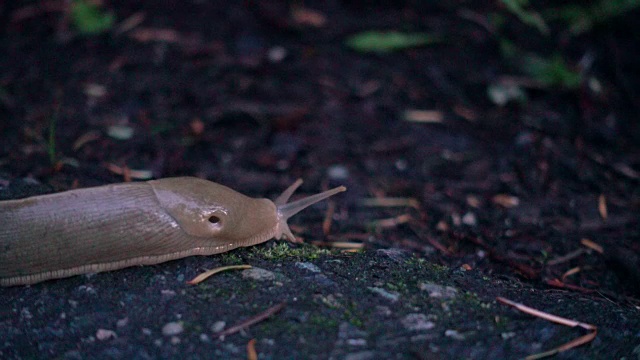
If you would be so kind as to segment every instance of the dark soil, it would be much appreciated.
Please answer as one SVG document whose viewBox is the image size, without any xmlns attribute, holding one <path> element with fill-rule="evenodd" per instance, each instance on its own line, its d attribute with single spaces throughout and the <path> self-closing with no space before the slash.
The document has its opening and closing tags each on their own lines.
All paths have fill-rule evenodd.
<svg viewBox="0 0 640 360">
<path fill-rule="evenodd" d="M 494 300 L 500 296 L 549 313 L 598 326 L 595 340 L 556 356 L 568 359 L 632 359 L 640 356 L 640 122 L 640 30 L 637 11 L 626 12 L 575 36 L 563 22 L 551 22 L 548 36 L 522 22 L 498 2 L 482 8 L 465 2 L 327 2 L 320 3 L 179 1 L 151 2 L 104 1 L 101 8 L 116 15 L 114 27 L 101 34 L 81 35 L 64 1 L 44 2 L 8 2 L 0 5 L 0 200 L 113 183 L 176 176 L 197 176 L 224 184 L 250 196 L 274 198 L 298 177 L 306 180 L 299 193 L 311 193 L 342 184 L 350 190 L 295 217 L 289 224 L 306 245 L 273 241 L 212 257 L 194 257 L 156 265 L 0 289 L 0 358 L 127 359 L 168 358 L 248 358 L 247 343 L 254 338 L 259 359 L 307 358 L 366 359 L 488 359 L 519 358 L 551 349 L 588 333 L 523 314 Z M 438 43 L 383 53 L 360 53 L 345 45 L 345 38 L 362 31 L 387 29 L 438 35 Z M 547 83 L 521 70 L 534 55 L 550 58 L 559 54 L 581 79 L 579 85 Z M 284 302 L 284 308 L 270 318 L 221 339 L 213 334 Z M 184 282 L 207 268 L 247 263 L 259 269 L 222 273 L 195 287 Z M 515 84 L 527 97 L 501 106 L 491 100 L 487 88 Z M 505 38 L 518 46 L 520 56 L 505 56 Z M 436 122 L 413 122 L 410 110 L 419 110 Z M 336 242 L 365 250 L 352 252 L 334 246 Z M 401 206 L 388 206 L 392 198 L 400 198 Z M 558 5 L 546 1 L 541 11 Z"/>
</svg>

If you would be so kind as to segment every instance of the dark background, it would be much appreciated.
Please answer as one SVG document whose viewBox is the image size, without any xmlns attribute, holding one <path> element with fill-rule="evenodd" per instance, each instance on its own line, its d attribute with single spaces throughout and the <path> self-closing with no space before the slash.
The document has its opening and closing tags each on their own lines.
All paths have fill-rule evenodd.
<svg viewBox="0 0 640 360">
<path fill-rule="evenodd" d="M 512 286 L 530 288 L 529 305 L 544 309 L 550 291 L 561 298 L 585 302 L 585 308 L 605 307 L 601 315 L 629 332 L 609 328 L 611 343 L 595 342 L 566 357 L 596 357 L 609 346 L 627 356 L 640 341 L 637 328 L 626 321 L 638 316 L 640 175 L 639 128 L 640 51 L 637 2 L 577 2 L 571 16 L 566 2 L 539 2 L 520 11 L 504 2 L 399 1 L 393 2 L 176 1 L 135 3 L 124 1 L 83 2 L 27 1 L 0 4 L 0 200 L 117 182 L 186 175 L 206 178 L 252 196 L 273 198 L 297 178 L 306 180 L 300 192 L 311 193 L 343 183 L 350 189 L 333 200 L 333 214 L 323 212 L 323 204 L 292 219 L 294 233 L 306 241 L 330 248 L 323 261 L 349 256 L 330 244 L 345 241 L 366 251 L 355 256 L 362 269 L 340 270 L 327 265 L 332 274 L 366 272 L 390 260 L 374 250 L 396 248 L 449 269 L 456 286 L 461 286 L 459 268 L 473 273 L 469 291 L 489 303 L 497 295 L 478 279 L 487 276 L 494 290 Z M 121 272 L 49 282 L 27 288 L 1 289 L 0 302 L 4 302 L 0 338 L 7 339 L 0 353 L 13 358 L 95 356 L 110 358 L 151 357 L 172 357 L 184 350 L 205 357 L 211 349 L 194 350 L 209 323 L 189 328 L 182 344 L 153 343 L 170 316 L 154 320 L 155 307 L 139 320 L 155 334 L 141 337 L 139 329 L 120 330 L 119 342 L 101 347 L 85 340 L 100 326 L 79 326 L 77 322 L 113 328 L 115 320 L 134 317 L 117 303 L 145 303 L 145 275 L 129 287 L 119 282 L 125 273 L 134 278 L 139 268 Z M 371 30 L 429 34 L 432 42 L 382 51 L 350 47 L 352 36 Z M 500 336 L 464 356 L 472 358 L 518 357 L 559 345 L 575 336 L 568 330 L 561 333 L 567 340 L 541 341 L 543 348 L 515 346 Z M 114 296 L 102 314 L 94 300 L 81 301 L 80 319 L 59 320 L 60 313 L 73 313 L 61 296 L 83 297 L 88 281 L 92 288 L 118 289 L 136 299 Z M 262 346 L 262 356 L 347 356 L 352 350 L 322 352 L 270 333 L 275 344 Z M 420 340 L 412 351 L 386 344 L 373 332 L 363 352 L 419 358 L 441 344 L 436 336 Z M 208 266 L 252 260 L 268 268 L 260 252 L 239 250 L 236 259 L 189 259 L 165 265 L 186 270 L 189 277 Z M 322 337 L 332 344 L 351 327 L 366 332 L 367 324 L 339 311 Z M 24 300 L 41 299 L 43 320 L 38 323 L 19 318 Z M 348 294 L 349 282 L 337 282 L 356 313 L 368 307 L 365 294 Z M 246 294 L 237 309 L 244 318 L 267 306 Z M 252 335 L 243 334 L 234 351 L 225 348 L 218 356 L 245 357 L 243 345 Z M 283 321 L 305 323 L 311 333 L 319 328 L 292 315 L 302 310 L 289 306 Z M 295 259 L 284 258 L 282 271 L 295 278 Z M 549 326 L 536 319 L 539 329 L 530 329 L 533 339 Z M 192 299 L 187 296 L 175 304 L 186 312 Z M 385 206 L 387 198 L 403 198 L 401 206 Z M 283 294 L 265 287 L 260 294 L 266 298 Z M 78 4 L 97 4 L 95 9 L 79 13 Z M 169 270 L 160 265 L 143 270 L 167 274 Z M 322 231 L 324 218 L 332 218 L 331 231 Z M 405 271 L 434 275 L 420 266 Z M 612 321 L 613 313 L 626 313 L 624 321 Z M 241 276 L 224 275 L 231 287 Z M 415 345 L 409 334 L 397 336 Z M 478 344 L 477 333 L 466 340 Z M 460 325 L 468 320 L 461 309 Z M 273 241 L 261 246 L 272 250 Z"/>
</svg>

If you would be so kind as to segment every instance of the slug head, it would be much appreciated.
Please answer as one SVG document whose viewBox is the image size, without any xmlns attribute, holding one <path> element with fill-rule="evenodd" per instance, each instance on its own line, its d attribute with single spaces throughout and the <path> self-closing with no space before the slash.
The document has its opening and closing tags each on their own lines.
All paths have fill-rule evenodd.
<svg viewBox="0 0 640 360">
<path fill-rule="evenodd" d="M 287 204 L 289 198 L 302 182 L 298 180 L 273 202 L 267 199 L 254 199 L 241 194 L 225 186 L 198 178 L 182 177 L 157 180 L 149 182 L 154 190 L 162 208 L 171 216 L 185 233 L 200 238 L 209 238 L 220 243 L 231 243 L 237 246 L 247 246 L 261 243 L 273 237 L 280 238 L 284 235 L 291 241 L 296 240 L 286 223 L 289 218 L 305 208 L 334 194 L 347 190 L 343 186 Z"/>
</svg>

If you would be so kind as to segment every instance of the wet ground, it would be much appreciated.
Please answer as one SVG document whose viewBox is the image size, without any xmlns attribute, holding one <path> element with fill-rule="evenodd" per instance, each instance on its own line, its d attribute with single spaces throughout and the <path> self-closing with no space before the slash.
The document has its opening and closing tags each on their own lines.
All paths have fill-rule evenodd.
<svg viewBox="0 0 640 360">
<path fill-rule="evenodd" d="M 499 1 L 485 8 L 451 2 L 424 4 L 405 1 L 392 6 L 368 2 L 289 3 L 274 1 L 254 3 L 173 2 L 136 5 L 115 1 L 104 2 L 96 15 L 78 15 L 64 2 L 17 2 L 1 6 L 0 73 L 0 200 L 112 183 L 186 175 L 207 178 L 251 196 L 274 198 L 298 177 L 306 180 L 299 193 L 313 193 L 342 183 L 350 190 L 291 219 L 292 231 L 308 244 L 300 245 L 276 241 L 211 257 L 193 257 L 164 264 L 0 289 L 0 357 L 7 358 L 194 358 L 251 358 L 246 346 L 252 338 L 258 358 L 376 359 L 381 358 L 518 358 L 548 350 L 590 333 L 526 315 L 495 301 L 500 296 L 549 313 L 599 327 L 594 341 L 559 354 L 558 358 L 630 359 L 640 356 L 639 292 L 640 132 L 636 114 L 640 111 L 637 10 L 625 10 L 597 21 L 583 32 L 549 14 L 563 5 L 550 2 L 525 14 L 542 15 L 544 23 L 519 16 Z M 368 30 L 391 30 L 422 34 L 421 43 L 377 52 L 350 37 Z M 184 282 L 207 268 L 246 263 L 257 268 L 220 274 L 195 287 Z M 273 316 L 221 339 L 216 333 L 283 303 Z M 113 22 L 98 34 L 81 33 L 101 22 L 112 13 Z M 379 33 L 373 44 L 383 43 Z"/>
</svg>

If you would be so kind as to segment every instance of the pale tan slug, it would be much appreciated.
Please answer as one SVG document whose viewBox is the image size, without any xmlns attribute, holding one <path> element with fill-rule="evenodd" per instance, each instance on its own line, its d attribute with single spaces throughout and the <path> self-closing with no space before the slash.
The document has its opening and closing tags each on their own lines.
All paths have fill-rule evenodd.
<svg viewBox="0 0 640 360">
<path fill-rule="evenodd" d="M 287 219 L 310 205 L 347 189 L 342 186 L 290 203 L 289 198 L 302 182 L 298 180 L 287 189 L 273 202 L 267 199 L 253 199 L 222 185 L 198 178 L 178 177 L 135 183 L 127 183 L 75 190 L 17 200 L 0 201 L 0 285 L 5 286 L 37 283 L 44 280 L 67 277 L 79 274 L 113 270 L 136 265 L 149 265 L 193 255 L 209 255 L 223 252 L 239 247 L 255 245 L 273 238 L 287 237 L 290 241 L 296 241 L 287 224 Z"/>
</svg>

